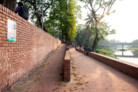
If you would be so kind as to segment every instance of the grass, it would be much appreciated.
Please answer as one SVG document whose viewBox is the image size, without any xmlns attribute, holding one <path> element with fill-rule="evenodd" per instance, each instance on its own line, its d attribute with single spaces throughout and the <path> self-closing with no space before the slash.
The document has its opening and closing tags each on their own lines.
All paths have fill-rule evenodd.
<svg viewBox="0 0 138 92">
<path fill-rule="evenodd" d="M 110 52 L 110 50 L 100 49 L 96 49 L 96 51 L 94 52 L 104 55 L 109 56 L 114 58 L 115 57 L 113 53 Z"/>
<path fill-rule="evenodd" d="M 138 48 L 129 48 L 130 50 L 134 50 L 138 51 Z"/>
<path fill-rule="evenodd" d="M 135 52 L 138 53 L 138 51 Z"/>
<path fill-rule="evenodd" d="M 130 50 L 134 50 L 137 54 L 138 52 L 138 47 L 134 48 L 127 48 Z"/>
</svg>

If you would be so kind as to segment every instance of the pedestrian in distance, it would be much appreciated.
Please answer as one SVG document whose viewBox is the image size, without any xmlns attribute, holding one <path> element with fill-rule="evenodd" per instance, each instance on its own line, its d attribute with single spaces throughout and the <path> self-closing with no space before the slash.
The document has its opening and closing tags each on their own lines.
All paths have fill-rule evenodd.
<svg viewBox="0 0 138 92">
<path fill-rule="evenodd" d="M 81 51 L 82 47 L 80 44 L 79 51 Z"/>
</svg>

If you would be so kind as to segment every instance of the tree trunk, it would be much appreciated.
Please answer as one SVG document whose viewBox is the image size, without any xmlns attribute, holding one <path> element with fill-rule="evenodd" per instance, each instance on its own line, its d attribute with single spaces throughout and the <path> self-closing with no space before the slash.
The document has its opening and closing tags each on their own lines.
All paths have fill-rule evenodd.
<svg viewBox="0 0 138 92">
<path fill-rule="evenodd" d="M 45 25 L 43 29 L 46 33 L 47 32 L 47 28 L 46 30 Z"/>
<path fill-rule="evenodd" d="M 62 35 L 61 39 L 63 40 L 64 36 L 63 29 L 61 35 Z"/>
<path fill-rule="evenodd" d="M 35 12 L 37 19 L 37 20 L 41 28 L 42 28 L 42 26 L 41 17 L 36 13 Z M 46 33 L 47 31 L 45 27 L 44 25 L 43 29 Z"/>
<path fill-rule="evenodd" d="M 93 42 L 92 49 L 92 51 L 95 51 L 97 45 L 99 40 L 98 35 L 98 31 L 99 31 L 97 27 L 98 27 L 99 21 L 98 21 L 94 10 L 92 8 L 92 14 L 94 18 L 95 22 L 95 26 L 96 34 L 95 38 Z"/>
<path fill-rule="evenodd" d="M 16 3 L 17 0 L 0 0 L 0 4 L 1 4 L 9 9 L 14 12 L 15 11 Z"/>
<path fill-rule="evenodd" d="M 36 18 L 38 19 L 38 22 L 41 28 L 42 28 L 42 23 L 40 18 Z M 44 27 L 46 26 L 43 26 L 43 30 L 46 32 L 47 32 L 46 28 Z"/>
<path fill-rule="evenodd" d="M 99 40 L 98 35 L 98 30 L 96 26 L 95 30 L 96 28 L 96 34 L 95 38 L 93 42 L 92 49 L 92 51 L 95 51 L 96 48 Z"/>
</svg>

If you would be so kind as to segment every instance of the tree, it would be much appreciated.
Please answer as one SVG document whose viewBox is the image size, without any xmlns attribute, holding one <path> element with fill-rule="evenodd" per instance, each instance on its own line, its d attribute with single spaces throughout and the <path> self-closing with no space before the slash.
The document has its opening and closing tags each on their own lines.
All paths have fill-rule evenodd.
<svg viewBox="0 0 138 92">
<path fill-rule="evenodd" d="M 84 26 L 82 30 L 80 26 L 79 27 L 77 31 L 76 41 L 79 45 L 83 45 L 86 46 L 86 44 L 89 48 L 90 47 L 92 46 L 91 42 L 93 42 L 95 38 L 94 38 L 96 34 L 95 29 L 96 28 L 90 27 L 89 27 L 85 25 L 85 28 Z M 108 35 L 110 34 L 114 34 L 115 32 L 115 31 L 113 28 L 111 31 L 110 26 L 107 26 L 109 25 L 105 22 L 102 22 L 99 24 L 98 31 L 99 29 L 98 34 L 99 41 L 104 40 L 105 40 Z"/>
<path fill-rule="evenodd" d="M 46 22 L 49 22 L 44 24 L 48 27 L 49 31 L 48 32 L 53 35 L 56 36 L 57 36 L 57 32 L 59 37 L 60 35 L 61 37 L 59 38 L 63 38 L 65 32 L 64 31 L 66 19 L 65 20 L 66 14 L 66 6 L 67 8 L 66 1 L 68 0 L 58 0 L 54 1 L 54 2 L 52 6 L 51 6 L 49 14 L 48 21 Z"/>
<path fill-rule="evenodd" d="M 76 4 L 75 6 L 75 0 L 48 0 L 48 2 L 46 2 L 43 0 L 45 2 L 43 2 L 44 20 L 43 19 L 44 26 L 44 30 L 49 33 L 56 37 L 61 36 L 63 36 L 60 38 L 65 38 L 70 41 L 73 41 L 76 33 L 76 17 L 75 13 L 76 14 L 75 8 Z M 22 0 L 25 6 L 27 6 L 30 10 L 31 14 L 31 18 L 32 22 L 34 22 L 38 27 L 42 27 L 42 2 L 41 2 L 42 0 Z"/>
<path fill-rule="evenodd" d="M 112 13 L 113 12 L 115 11 L 110 12 L 112 7 L 116 0 L 82 0 L 85 1 L 86 5 L 86 7 L 90 10 L 90 14 L 88 14 L 88 18 L 87 21 L 88 19 L 87 23 L 89 23 L 89 26 L 87 26 L 95 29 L 95 35 L 92 47 L 92 51 L 94 51 L 95 50 L 97 45 L 99 41 L 99 29 L 100 25 L 98 24 L 100 24 L 102 19 L 103 19 L 105 15 L 108 15 Z"/>
<path fill-rule="evenodd" d="M 73 40 L 74 42 L 74 38 L 76 35 L 76 27 L 77 29 L 76 24 L 76 20 L 75 13 L 76 15 L 75 6 L 75 2 L 76 4 L 75 0 L 69 0 L 68 6 L 67 9 L 67 27 L 66 31 L 67 29 L 68 38 L 67 39 L 72 42 Z"/>
<path fill-rule="evenodd" d="M 87 28 L 86 25 L 79 25 L 77 31 L 77 35 L 75 39 L 76 43 L 79 45 L 86 46 L 90 47 L 92 45 L 90 43 L 91 39 L 90 39 L 92 35 L 92 31 Z"/>
<path fill-rule="evenodd" d="M 72 42 L 73 41 L 75 36 L 76 36 L 76 14 L 75 7 L 76 9 L 75 0 L 56 0 L 50 9 L 49 17 L 47 26 L 48 26 L 50 30 L 49 29 L 50 33 L 54 34 L 53 33 L 53 32 L 60 33 L 61 33 L 61 35 L 59 34 L 61 37 L 61 39 L 65 39 Z"/>
<path fill-rule="evenodd" d="M 16 3 L 17 0 L 0 0 L 0 4 L 1 4 L 9 9 L 14 12 L 15 11 Z"/>
<path fill-rule="evenodd" d="M 48 15 L 47 16 L 48 10 L 53 3 L 53 0 L 48 0 L 47 2 L 44 0 L 43 1 L 42 3 L 42 0 L 21 0 L 24 4 L 24 6 L 28 8 L 30 11 L 31 20 L 34 24 L 35 22 L 35 25 L 42 28 L 42 21 L 43 23 L 42 16 L 42 8 L 43 10 L 43 18 L 45 22 L 46 20 L 46 18 Z M 44 24 L 43 30 L 47 32 L 46 26 Z"/>
</svg>

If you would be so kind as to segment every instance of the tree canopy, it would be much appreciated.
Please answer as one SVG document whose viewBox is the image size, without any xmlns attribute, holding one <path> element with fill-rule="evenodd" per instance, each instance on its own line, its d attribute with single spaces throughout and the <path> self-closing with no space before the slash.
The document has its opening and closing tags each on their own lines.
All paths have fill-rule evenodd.
<svg viewBox="0 0 138 92">
<path fill-rule="evenodd" d="M 37 26 L 42 28 L 42 22 L 45 21 L 46 17 L 48 17 L 48 11 L 50 7 L 51 5 L 52 7 L 53 1 L 54 0 L 48 0 L 47 2 L 44 0 L 43 1 L 42 3 L 42 0 L 21 0 L 22 3 L 23 1 L 24 6 L 29 9 L 30 14 L 30 18 L 33 23 Z M 47 32 L 46 25 L 45 27 L 44 25 L 43 30 Z M 42 8 L 43 10 L 43 19 L 45 20 L 42 20 Z"/>
<path fill-rule="evenodd" d="M 21 0 L 24 4 L 30 11 L 30 18 L 33 23 L 35 23 L 36 26 L 41 27 L 42 27 L 42 21 L 44 24 L 44 31 L 45 31 L 56 37 L 58 37 L 62 39 L 65 39 L 69 41 L 73 41 L 75 36 L 76 36 L 76 16 L 77 12 L 76 9 L 77 5 L 76 4 L 76 0 L 48 0 L 47 2 L 44 0 L 42 4 L 42 0 Z M 42 8 L 43 10 L 43 21 L 42 18 Z"/>
<path fill-rule="evenodd" d="M 87 25 L 79 25 L 77 32 L 77 35 L 75 39 L 78 45 L 89 46 L 87 47 L 91 48 L 93 44 L 92 44 L 95 38 L 96 32 L 95 33 L 95 28 L 88 28 Z M 102 22 L 99 24 L 99 28 L 97 29 L 99 29 L 98 34 L 99 41 L 105 40 L 108 35 L 116 33 L 115 32 L 115 30 L 114 29 L 110 29 L 110 27 L 106 22 Z"/>
<path fill-rule="evenodd" d="M 16 1 L 18 0 L 0 0 L 0 4 L 1 4 L 9 9 L 14 12 L 16 5 Z"/>
<path fill-rule="evenodd" d="M 93 30 L 95 34 L 96 35 L 92 38 L 94 38 L 92 42 L 93 43 L 92 46 L 92 51 L 93 51 L 95 50 L 98 43 L 100 39 L 104 37 L 103 34 L 106 35 L 108 34 L 107 31 L 104 31 L 105 30 L 107 30 L 107 27 L 103 21 L 102 23 L 102 19 L 106 16 L 104 15 L 108 15 L 112 13 L 113 12 L 115 11 L 111 11 L 112 7 L 116 0 L 80 0 L 84 2 L 85 2 L 86 6 L 86 8 L 88 8 L 90 12 L 88 14 L 88 18 L 85 20 L 87 21 L 86 24 L 88 28 L 89 29 Z M 102 31 L 100 31 L 100 30 L 104 30 Z"/>
<path fill-rule="evenodd" d="M 51 28 L 49 28 L 49 32 L 55 35 L 56 35 L 56 33 L 63 39 L 65 39 L 72 42 L 74 39 L 76 35 L 76 13 L 75 9 L 76 7 L 75 0 L 56 0 L 52 6 L 50 10 L 48 21 L 48 25 L 47 23 L 46 25 Z"/>
</svg>

